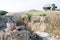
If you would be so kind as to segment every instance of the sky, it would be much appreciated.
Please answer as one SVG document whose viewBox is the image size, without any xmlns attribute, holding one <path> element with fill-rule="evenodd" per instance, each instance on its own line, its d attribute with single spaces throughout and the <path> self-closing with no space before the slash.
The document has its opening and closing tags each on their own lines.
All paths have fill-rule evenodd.
<svg viewBox="0 0 60 40">
<path fill-rule="evenodd" d="M 4 10 L 10 12 L 20 12 L 29 10 L 34 9 L 39 10 L 43 10 L 42 7 L 47 4 L 56 4 L 56 7 L 57 5 L 59 9 L 60 7 L 60 0 L 0 0 L 0 10 Z"/>
</svg>

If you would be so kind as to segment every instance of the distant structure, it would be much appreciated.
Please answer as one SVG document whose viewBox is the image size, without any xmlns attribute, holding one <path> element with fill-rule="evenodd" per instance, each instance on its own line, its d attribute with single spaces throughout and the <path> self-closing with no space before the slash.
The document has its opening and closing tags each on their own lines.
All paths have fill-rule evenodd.
<svg viewBox="0 0 60 40">
<path fill-rule="evenodd" d="M 48 4 L 44 6 L 43 9 L 47 11 L 48 10 L 54 11 L 54 10 L 58 7 L 54 5 L 56 4 Z"/>
</svg>

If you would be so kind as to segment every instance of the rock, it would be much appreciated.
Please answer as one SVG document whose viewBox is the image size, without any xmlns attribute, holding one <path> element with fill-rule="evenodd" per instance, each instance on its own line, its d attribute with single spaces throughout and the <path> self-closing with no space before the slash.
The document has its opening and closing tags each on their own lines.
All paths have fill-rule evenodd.
<svg viewBox="0 0 60 40">
<path fill-rule="evenodd" d="M 40 32 L 38 31 L 34 33 L 36 33 L 36 34 L 42 37 L 48 37 L 49 35 L 49 34 L 45 32 Z"/>
<path fill-rule="evenodd" d="M 26 30 L 16 31 L 18 30 L 10 31 L 7 27 L 5 30 L 5 34 L 7 38 L 8 39 L 7 40 L 9 39 L 12 40 L 10 39 L 15 40 L 29 40 L 29 38 L 30 32 Z M 2 32 L 1 31 L 1 33 L 2 33 Z M 8 36 L 9 37 L 7 37 L 7 36 Z M 0 38 L 1 38 L 1 37 L 0 36 Z"/>
<path fill-rule="evenodd" d="M 38 31 L 34 33 L 38 34 L 37 35 L 43 38 L 43 40 L 58 40 L 54 37 L 51 37 L 49 33 L 44 32 L 40 32 Z"/>
</svg>

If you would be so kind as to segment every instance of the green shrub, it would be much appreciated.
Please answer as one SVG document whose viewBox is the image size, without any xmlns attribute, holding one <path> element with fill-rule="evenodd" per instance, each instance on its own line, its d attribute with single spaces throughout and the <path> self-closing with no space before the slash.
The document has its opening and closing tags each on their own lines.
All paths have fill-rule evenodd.
<svg viewBox="0 0 60 40">
<path fill-rule="evenodd" d="M 2 28 L 1 24 L 0 26 L 0 30 Z"/>
<path fill-rule="evenodd" d="M 3 19 L 1 18 L 0 18 L 1 21 Z"/>
<path fill-rule="evenodd" d="M 7 11 L 1 10 L 0 11 L 0 15 L 4 15 L 8 13 Z"/>
<path fill-rule="evenodd" d="M 38 16 L 46 16 L 46 14 L 41 14 Z"/>
<path fill-rule="evenodd" d="M 20 21 L 24 21 L 24 17 L 19 18 L 22 20 Z"/>
<path fill-rule="evenodd" d="M 28 12 L 26 15 L 27 20 L 30 21 L 31 21 L 31 16 Z"/>
</svg>

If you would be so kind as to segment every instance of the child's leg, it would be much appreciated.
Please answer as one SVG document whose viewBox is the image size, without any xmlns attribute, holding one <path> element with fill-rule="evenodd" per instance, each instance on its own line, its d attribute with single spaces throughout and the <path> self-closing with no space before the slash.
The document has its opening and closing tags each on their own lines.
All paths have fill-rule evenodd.
<svg viewBox="0 0 60 40">
<path fill-rule="evenodd" d="M 5 34 L 2 34 L 1 39 L 2 40 L 6 39 L 5 38 Z"/>
</svg>

